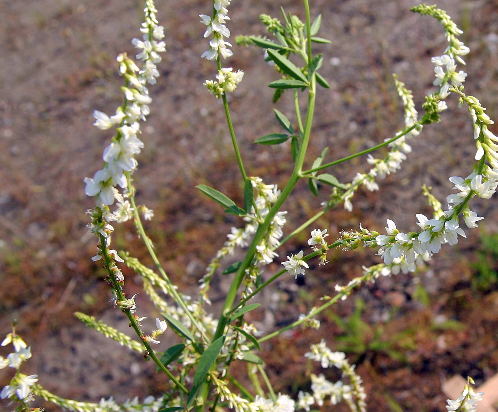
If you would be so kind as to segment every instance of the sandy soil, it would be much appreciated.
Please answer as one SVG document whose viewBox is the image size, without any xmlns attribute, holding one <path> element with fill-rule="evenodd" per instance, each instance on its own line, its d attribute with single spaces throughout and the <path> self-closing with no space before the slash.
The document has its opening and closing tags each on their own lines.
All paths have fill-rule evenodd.
<svg viewBox="0 0 498 412">
<path fill-rule="evenodd" d="M 0 337 L 8 332 L 13 318 L 19 321 L 18 330 L 32 346 L 34 355 L 25 372 L 39 374 L 41 384 L 63 396 L 95 401 L 112 393 L 118 400 L 160 393 L 165 381 L 156 382 L 153 366 L 124 351 L 118 351 L 71 316 L 76 309 L 95 315 L 126 331 L 128 325 L 112 306 L 101 270 L 89 260 L 95 251 L 95 239 L 87 233 L 85 211 L 93 205 L 83 192 L 83 178 L 100 168 L 102 150 L 110 136 L 91 126 L 94 108 L 111 114 L 122 100 L 115 56 L 122 51 L 135 54 L 130 41 L 137 33 L 143 7 L 139 0 L 0 0 L 0 90 L 0 284 Z M 157 1 L 159 20 L 165 27 L 168 52 L 160 66 L 162 77 L 152 90 L 152 113 L 144 128 L 145 147 L 136 176 L 139 200 L 154 209 L 156 216 L 149 229 L 166 268 L 185 290 L 194 290 L 208 262 L 235 221 L 196 192 L 195 184 L 206 183 L 237 199 L 241 197 L 229 138 L 219 103 L 201 86 L 204 80 L 215 76 L 213 63 L 199 59 L 206 46 L 198 14 L 209 13 L 209 1 L 185 0 L 178 2 Z M 390 411 L 396 404 L 409 411 L 433 411 L 445 409 L 441 383 L 452 374 L 472 375 L 478 384 L 498 371 L 497 333 L 498 293 L 494 285 L 483 292 L 470 288 L 481 232 L 475 231 L 453 251 L 446 247 L 425 273 L 416 277 L 400 275 L 365 287 L 351 299 L 337 306 L 334 312 L 345 319 L 355 310 L 354 298 L 361 297 L 368 305 L 362 319 L 391 341 L 408 329 L 406 342 L 395 347 L 406 355 L 406 363 L 371 350 L 349 355 L 364 379 L 371 410 Z M 429 58 L 442 53 L 446 47 L 443 30 L 434 20 L 408 12 L 415 1 L 373 0 L 319 0 L 311 2 L 313 14 L 323 13 L 322 35 L 333 42 L 317 48 L 327 56 L 321 73 L 333 87 L 320 93 L 311 151 L 315 156 L 327 145 L 332 159 L 369 147 L 391 136 L 402 126 L 402 114 L 390 74 L 395 73 L 413 90 L 418 109 L 432 87 L 433 67 Z M 353 215 L 337 209 L 319 222 L 334 238 L 340 230 L 366 225 L 380 229 L 389 217 L 404 231 L 415 227 L 415 213 L 430 213 L 419 189 L 425 182 L 442 201 L 450 191 L 449 175 L 469 175 L 474 145 L 470 118 L 453 97 L 441 123 L 427 129 L 413 144 L 413 152 L 401 172 L 384 180 L 380 193 L 361 193 L 355 198 Z M 281 185 L 291 165 L 289 151 L 253 145 L 255 139 L 279 128 L 272 114 L 271 90 L 265 86 L 276 77 L 262 60 L 260 50 L 235 48 L 230 64 L 245 71 L 244 81 L 231 98 L 234 121 L 250 174 Z M 495 1 L 444 1 L 438 2 L 465 31 L 463 39 L 472 51 L 468 58 L 466 91 L 479 97 L 491 118 L 498 119 L 498 6 Z M 361 273 L 361 265 L 379 261 L 371 252 L 347 253 L 330 256 L 330 266 L 317 270 L 298 285 L 292 278 L 281 280 L 271 294 L 279 298 L 260 315 L 267 327 L 285 324 L 316 304 L 325 284 L 328 289 Z M 265 359 L 282 392 L 295 394 L 306 386 L 308 370 L 302 355 L 324 336 L 331 344 L 341 331 L 328 313 L 323 315 L 321 331 L 299 331 L 272 341 Z M 302 16 L 300 1 L 277 1 L 235 1 L 230 9 L 232 35 L 264 33 L 258 19 L 260 12 L 278 16 L 280 5 Z M 296 227 L 324 200 L 311 198 L 302 184 L 287 207 Z M 476 202 L 475 210 L 486 218 L 481 228 L 488 233 L 498 233 L 496 201 Z M 120 248 L 128 241 L 139 258 L 146 255 L 127 224 L 114 239 Z M 368 166 L 363 158 L 347 168 L 331 171 L 344 182 Z M 464 326 L 457 330 L 436 327 L 438 320 L 456 320 Z M 430 299 L 425 305 L 417 297 L 418 283 L 423 285 Z M 292 102 L 286 97 L 276 106 L 283 112 L 292 113 Z M 214 300 L 221 299 L 225 286 L 221 283 L 215 290 Z M 1 370 L 0 384 L 10 380 L 10 370 Z M 147 313 L 146 296 L 138 296 L 139 306 Z M 128 282 L 129 294 L 138 291 L 140 285 Z M 288 246 L 292 254 L 299 243 Z"/>
</svg>

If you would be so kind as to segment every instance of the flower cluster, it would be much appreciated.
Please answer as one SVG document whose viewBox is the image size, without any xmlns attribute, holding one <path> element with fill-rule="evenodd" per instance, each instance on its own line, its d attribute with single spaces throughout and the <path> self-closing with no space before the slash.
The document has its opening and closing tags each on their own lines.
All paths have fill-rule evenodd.
<svg viewBox="0 0 498 412">
<path fill-rule="evenodd" d="M 220 54 L 225 59 L 233 54 L 231 50 L 226 47 L 232 45 L 223 39 L 230 37 L 230 32 L 224 23 L 229 20 L 227 8 L 232 0 L 214 0 L 214 16 L 212 17 L 205 15 L 200 15 L 201 19 L 201 22 L 207 26 L 206 32 L 204 33 L 204 37 L 207 37 L 213 34 L 213 38 L 209 43 L 209 49 L 200 56 L 209 60 L 216 60 Z"/>
<path fill-rule="evenodd" d="M 19 372 L 20 367 L 23 362 L 31 357 L 31 350 L 19 335 L 17 335 L 14 328 L 13 332 L 8 334 L 1 344 L 1 346 L 5 346 L 11 343 L 13 344 L 15 352 L 9 354 L 6 359 L 0 356 L 0 369 L 7 367 L 11 367 L 16 369 L 16 374 L 9 385 L 5 386 L 0 393 L 0 398 L 2 399 L 11 398 L 25 402 L 29 402 L 31 399 L 31 388 L 34 383 L 38 381 L 37 375 L 31 375 L 27 376 Z"/>
<path fill-rule="evenodd" d="M 159 73 L 155 65 L 162 60 L 159 53 L 165 51 L 165 43 L 161 40 L 164 36 L 164 29 L 158 25 L 155 15 L 156 11 L 152 0 L 147 0 L 145 10 L 145 21 L 142 25 L 143 40 L 135 39 L 131 42 L 141 51 L 136 57 L 143 61 L 143 68 L 139 69 L 135 62 L 124 54 L 120 54 L 117 59 L 119 63 L 119 72 L 126 80 L 126 86 L 122 88 L 125 98 L 124 104 L 118 108 L 115 115 L 111 116 L 96 110 L 93 115 L 96 120 L 94 125 L 100 129 L 105 130 L 117 125 L 117 134 L 103 152 L 104 168 L 96 172 L 92 178 L 85 178 L 85 193 L 89 196 L 97 196 L 97 206 L 113 205 L 117 192 L 116 187 L 126 188 L 128 183 L 124 172 L 132 172 L 138 164 L 134 157 L 143 149 L 143 142 L 136 136 L 140 133 L 139 120 L 144 120 L 150 111 L 148 105 L 152 100 L 149 95 L 146 87 L 146 83 L 155 84 Z"/>
<path fill-rule="evenodd" d="M 217 81 L 210 80 L 206 80 L 204 84 L 207 88 L 209 92 L 215 95 L 217 99 L 221 98 L 225 92 L 233 92 L 237 86 L 242 80 L 244 72 L 240 70 L 234 73 L 232 68 L 221 68 L 216 76 Z"/>
<path fill-rule="evenodd" d="M 322 406 L 326 397 L 330 397 L 330 401 L 334 405 L 344 399 L 352 411 L 363 412 L 366 410 L 365 398 L 366 398 L 362 385 L 362 379 L 358 376 L 354 370 L 354 366 L 349 365 L 344 353 L 340 352 L 332 352 L 327 346 L 323 339 L 319 344 L 311 345 L 311 352 L 305 354 L 306 357 L 312 360 L 320 362 L 323 368 L 328 368 L 332 366 L 342 370 L 343 377 L 347 377 L 350 381 L 350 385 L 344 385 L 342 381 L 339 381 L 334 384 L 325 379 L 324 375 L 317 376 L 312 374 L 312 384 L 311 389 L 313 393 L 304 392 L 300 391 L 298 395 L 298 407 L 309 411 L 311 405 L 315 404 Z"/>
</svg>

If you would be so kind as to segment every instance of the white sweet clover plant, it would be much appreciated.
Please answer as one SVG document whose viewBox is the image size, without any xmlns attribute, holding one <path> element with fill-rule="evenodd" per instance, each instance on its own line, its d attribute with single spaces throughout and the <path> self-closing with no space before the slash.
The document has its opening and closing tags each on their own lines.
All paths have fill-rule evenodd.
<svg viewBox="0 0 498 412">
<path fill-rule="evenodd" d="M 434 17 L 443 24 L 449 45 L 443 54 L 434 58 L 437 91 L 427 96 L 423 107 L 425 114 L 419 118 L 411 93 L 395 75 L 394 82 L 404 106 L 405 126 L 391 138 L 367 150 L 335 161 L 325 162 L 326 148 L 308 171 L 303 167 L 310 139 L 318 85 L 327 89 L 328 83 L 318 72 L 322 63 L 322 55 L 312 56 L 312 42 L 324 43 L 329 41 L 316 36 L 320 28 L 321 16 L 311 22 L 308 1 L 304 0 L 306 22 L 283 12 L 284 22 L 266 15 L 260 18 L 275 39 L 241 35 L 237 43 L 262 47 L 266 59 L 282 77 L 269 85 L 275 89 L 274 102 L 286 91 L 294 93 L 297 129 L 284 114 L 275 109 L 276 118 L 285 131 L 262 136 L 255 143 L 270 145 L 290 141 L 294 168 L 284 187 L 280 189 L 246 173 L 232 123 L 226 94 L 235 90 L 243 78 L 243 72 L 222 65 L 223 60 L 233 55 L 227 25 L 230 0 L 214 0 L 211 15 L 200 14 L 201 22 L 207 27 L 204 36 L 210 38 L 208 50 L 200 56 L 217 63 L 216 80 L 205 80 L 204 87 L 222 101 L 244 188 L 244 206 L 240 207 L 224 194 L 208 186 L 198 185 L 201 191 L 245 223 L 239 228 L 232 228 L 227 240 L 208 266 L 205 276 L 201 279 L 198 299 L 180 293 L 162 267 L 151 242 L 144 230 L 140 216 L 149 221 L 154 211 L 136 203 L 132 176 L 138 165 L 136 158 L 145 145 L 140 139 L 140 125 L 149 113 L 150 98 L 147 86 L 156 84 L 159 73 L 157 66 L 165 49 L 163 27 L 158 24 L 154 2 L 146 0 L 142 39 L 133 39 L 141 67 L 125 54 L 118 55 L 119 71 L 125 80 L 123 104 L 111 116 L 95 110 L 95 126 L 103 130 L 115 129 L 115 133 L 103 154 L 103 167 L 90 178 L 85 178 L 85 193 L 96 200 L 95 208 L 89 211 L 91 222 L 88 228 L 98 237 L 98 252 L 92 259 L 104 265 L 115 305 L 126 315 L 136 335 L 134 339 L 87 315 L 76 313 L 79 319 L 105 336 L 153 361 L 170 380 L 170 387 L 158 398 L 134 399 L 119 405 L 111 398 L 95 403 L 80 402 L 62 398 L 45 390 L 38 382 L 38 376 L 21 374 L 21 365 L 31 357 L 30 349 L 14 328 L 2 342 L 2 346 L 12 344 L 15 350 L 6 358 L 0 357 L 0 368 L 13 368 L 16 372 L 10 383 L 1 390 L 0 397 L 12 401 L 17 411 L 29 411 L 32 399 L 40 397 L 66 410 L 82 412 L 127 411 L 157 412 L 223 410 L 232 409 L 238 412 L 289 412 L 345 402 L 352 411 L 366 411 L 366 396 L 361 379 L 343 353 L 330 350 L 324 341 L 313 345 L 305 356 L 325 368 L 335 367 L 342 371 L 342 379 L 332 383 L 322 375 L 311 374 L 310 390 L 292 394 L 275 394 L 262 361 L 254 352 L 264 349 L 260 344 L 288 330 L 300 326 L 320 328 L 318 315 L 367 281 L 401 272 L 412 272 L 438 252 L 443 244 L 455 245 L 465 233 L 460 224 L 474 229 L 482 218 L 469 207 L 473 197 L 489 199 L 498 187 L 498 138 L 488 128 L 493 122 L 475 97 L 466 95 L 462 88 L 468 74 L 456 67 L 470 51 L 458 38 L 461 32 L 445 12 L 433 6 L 418 5 L 413 11 Z M 416 214 L 418 230 L 406 233 L 400 232 L 393 220 L 388 220 L 384 235 L 363 227 L 342 233 L 336 241 L 327 243 L 327 230 L 313 229 L 308 244 L 309 254 L 302 250 L 288 255 L 280 270 L 264 281 L 262 274 L 278 256 L 278 249 L 290 239 L 310 226 L 334 206 L 341 204 L 351 212 L 354 193 L 362 184 L 368 190 L 379 190 L 379 180 L 399 169 L 411 150 L 408 139 L 418 137 L 424 126 L 437 121 L 446 108 L 445 99 L 457 94 L 461 106 L 467 105 L 473 123 L 476 151 L 474 168 L 467 178 L 449 177 L 457 192 L 447 197 L 447 211 L 425 187 L 424 192 L 434 210 L 434 217 Z M 251 299 L 285 273 L 295 277 L 306 274 L 309 260 L 317 258 L 320 265 L 327 264 L 327 251 L 333 248 L 355 249 L 361 244 L 376 249 L 384 262 L 363 270 L 365 274 L 344 286 L 336 285 L 334 297 L 323 296 L 324 303 L 285 327 L 265 335 L 243 319 L 244 315 L 260 305 L 250 303 Z M 283 238 L 287 215 L 282 206 L 300 179 L 307 179 L 312 193 L 318 195 L 319 183 L 331 188 L 330 197 L 321 210 Z M 111 249 L 113 224 L 132 219 L 156 266 L 156 270 L 150 269 L 128 254 Z M 127 298 L 124 291 L 125 278 L 119 266 L 123 262 L 143 279 L 143 289 L 164 318 L 156 320 L 156 328 L 146 333 L 141 324 L 145 317 L 138 315 L 134 296 Z M 210 282 L 236 248 L 245 250 L 243 260 L 225 268 L 222 274 L 234 276 L 219 317 L 208 314 Z M 350 183 L 340 183 L 333 175 L 321 171 L 368 153 L 369 170 L 358 173 Z M 473 392 L 471 378 L 458 400 L 447 400 L 449 411 L 473 410 L 483 394 Z M 153 349 L 165 332 L 177 334 L 180 342 L 160 352 Z M 230 366 L 239 368 L 245 362 L 252 391 L 231 375 Z M 299 98 L 307 90 L 307 116 L 301 119 Z M 388 149 L 386 156 L 375 158 L 370 154 L 383 147 Z M 301 67 L 290 61 L 291 55 L 302 60 Z"/>
</svg>

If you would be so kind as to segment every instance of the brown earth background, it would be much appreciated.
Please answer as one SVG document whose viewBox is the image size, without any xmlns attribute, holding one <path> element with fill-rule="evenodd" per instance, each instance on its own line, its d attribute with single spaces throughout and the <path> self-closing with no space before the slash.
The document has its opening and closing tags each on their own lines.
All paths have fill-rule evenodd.
<svg viewBox="0 0 498 412">
<path fill-rule="evenodd" d="M 83 179 L 101 168 L 101 154 L 112 135 L 92 127 L 92 112 L 96 109 L 112 114 L 122 99 L 115 57 L 121 52 L 136 55 L 130 40 L 139 35 L 143 4 L 134 0 L 0 0 L 0 338 L 9 332 L 13 318 L 18 320 L 18 331 L 32 347 L 33 357 L 22 372 L 38 374 L 40 384 L 61 396 L 94 402 L 112 395 L 119 401 L 136 396 L 159 395 L 167 383 L 155 375 L 154 366 L 88 330 L 72 316 L 78 310 L 99 317 L 126 332 L 128 323 L 113 305 L 100 268 L 89 259 L 95 254 L 96 240 L 85 227 L 92 201 L 83 194 Z M 267 344 L 263 356 L 277 391 L 295 396 L 299 390 L 307 390 L 310 372 L 322 372 L 303 357 L 310 344 L 325 338 L 332 348 L 345 350 L 365 382 L 370 411 L 444 411 L 442 383 L 453 374 L 472 375 L 478 385 L 498 371 L 498 294 L 496 284 L 498 265 L 498 208 L 495 198 L 472 206 L 485 220 L 453 249 L 446 245 L 424 272 L 382 279 L 357 291 L 352 297 L 321 316 L 322 328 L 285 334 Z M 165 27 L 168 52 L 159 66 L 162 77 L 150 91 L 154 100 L 142 136 L 145 145 L 135 177 L 139 201 L 154 210 L 155 218 L 147 227 L 166 269 L 184 292 L 194 291 L 207 263 L 222 243 L 231 226 L 241 224 L 195 190 L 196 183 L 211 185 L 241 203 L 242 191 L 221 105 L 201 84 L 215 75 L 215 63 L 198 58 L 207 47 L 198 15 L 211 13 L 211 1 L 173 1 L 157 0 L 159 22 Z M 322 13 L 322 35 L 333 43 L 316 47 L 326 57 L 321 73 L 331 83 L 331 90 L 320 90 L 308 164 L 328 145 L 331 160 L 380 143 L 402 127 L 402 109 L 391 78 L 393 72 L 413 91 L 419 113 L 425 94 L 434 89 L 432 56 L 442 55 L 446 46 L 444 31 L 435 20 L 408 11 L 417 2 L 404 0 L 311 0 L 312 16 Z M 381 231 L 388 217 L 396 221 L 400 230 L 416 230 L 415 213 L 431 213 L 419 187 L 427 183 L 442 202 L 452 189 L 447 177 L 469 175 L 475 150 L 471 120 L 466 109 L 459 109 L 453 95 L 439 125 L 428 127 L 412 143 L 413 151 L 400 172 L 381 181 L 381 191 L 357 193 L 352 214 L 340 208 L 329 213 L 315 226 L 328 229 L 332 240 L 341 231 L 365 226 Z M 261 49 L 233 47 L 234 57 L 226 64 L 245 71 L 244 81 L 230 98 L 233 118 L 249 174 L 282 186 L 292 166 L 288 146 L 259 147 L 251 142 L 279 129 L 272 112 L 271 91 L 266 85 L 277 77 L 262 59 Z M 266 304 L 253 320 L 265 331 L 289 323 L 318 303 L 321 295 L 361 274 L 361 266 L 380 262 L 371 250 L 330 252 L 328 266 L 310 268 L 304 279 L 282 278 L 264 297 Z M 492 119 L 498 119 L 498 3 L 494 0 L 472 1 L 447 0 L 438 2 L 465 32 L 461 39 L 472 49 L 466 60 L 466 92 L 478 97 Z M 280 6 L 304 18 L 300 1 L 238 1 L 230 5 L 232 40 L 239 34 L 266 34 L 257 17 L 263 12 L 278 18 Z M 310 195 L 303 181 L 284 207 L 289 211 L 287 233 L 300 224 L 327 198 L 324 190 L 318 200 Z M 112 239 L 117 250 L 125 247 L 149 263 L 131 225 L 123 224 Z M 361 316 L 366 326 L 356 335 L 339 327 L 334 315 L 349 322 L 360 300 L 367 305 Z M 330 170 L 342 182 L 350 181 L 358 171 L 369 170 L 364 156 L 346 167 Z M 297 251 L 308 239 L 304 233 L 281 251 L 280 258 Z M 139 292 L 141 283 L 128 272 L 127 294 Z M 275 107 L 292 117 L 292 102 L 287 95 Z M 221 301 L 227 282 L 216 280 L 213 302 Z M 151 311 L 144 293 L 137 297 L 140 316 Z M 9 382 L 13 370 L 0 370 L 0 385 Z M 152 327 L 155 313 L 151 312 L 145 327 Z M 266 274 L 276 271 L 279 263 L 269 266 Z M 7 402 L 0 400 L 0 409 L 9 410 Z M 11 348 L 1 348 L 0 355 L 6 356 Z M 489 128 L 498 135 L 496 124 Z M 45 404 L 48 411 L 59 409 Z"/>
</svg>

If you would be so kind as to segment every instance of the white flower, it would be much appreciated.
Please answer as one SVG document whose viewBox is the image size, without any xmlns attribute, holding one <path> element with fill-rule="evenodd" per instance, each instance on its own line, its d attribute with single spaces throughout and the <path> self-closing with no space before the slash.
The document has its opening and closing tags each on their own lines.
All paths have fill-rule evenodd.
<svg viewBox="0 0 498 412">
<path fill-rule="evenodd" d="M 20 336 L 14 333 L 9 333 L 3 341 L 2 340 L 1 346 L 5 346 L 11 343 L 13 344 L 16 352 L 20 352 L 21 348 L 26 348 L 27 346 L 26 344 Z"/>
<path fill-rule="evenodd" d="M 296 277 L 300 274 L 305 274 L 305 268 L 309 268 L 308 264 L 302 259 L 303 255 L 303 251 L 301 251 L 295 255 L 288 256 L 288 261 L 282 263 L 289 274 Z"/>
<path fill-rule="evenodd" d="M 476 212 L 472 211 L 465 211 L 464 214 L 464 220 L 468 228 L 476 228 L 477 226 L 476 222 L 485 218 L 481 217 L 479 217 Z"/>
<path fill-rule="evenodd" d="M 93 179 L 87 177 L 83 180 L 86 184 L 85 189 L 85 194 L 88 196 L 94 196 L 98 194 L 101 202 L 105 205 L 112 205 L 114 202 L 114 193 L 113 188 L 109 181 L 111 178 L 111 171 L 107 168 L 95 172 Z"/>
<path fill-rule="evenodd" d="M 30 388 L 34 383 L 38 381 L 37 376 L 38 375 L 31 375 L 27 376 L 21 375 L 21 377 L 20 381 L 16 390 L 16 393 L 19 398 L 19 399 L 23 399 L 27 397 L 28 396 L 30 392 Z"/>
<path fill-rule="evenodd" d="M 31 358 L 31 350 L 28 346 L 28 348 L 21 348 L 18 352 L 9 354 L 7 358 L 9 361 L 9 366 L 13 368 L 18 369 L 22 362 L 27 359 Z"/>
<path fill-rule="evenodd" d="M 327 231 L 327 229 L 321 231 L 318 229 L 316 229 L 311 232 L 311 237 L 308 241 L 308 245 L 313 246 L 318 245 L 322 246 L 326 245 L 325 237 L 328 236 Z"/>
<path fill-rule="evenodd" d="M 165 320 L 161 320 L 157 318 L 156 319 L 156 325 L 157 331 L 161 332 L 159 333 L 163 333 L 166 331 L 167 327 L 167 323 Z"/>
<path fill-rule="evenodd" d="M 97 127 L 102 130 L 106 130 L 113 126 L 114 122 L 110 119 L 108 115 L 102 112 L 96 110 L 93 112 L 93 116 L 96 120 L 96 121 L 93 125 Z"/>
</svg>

